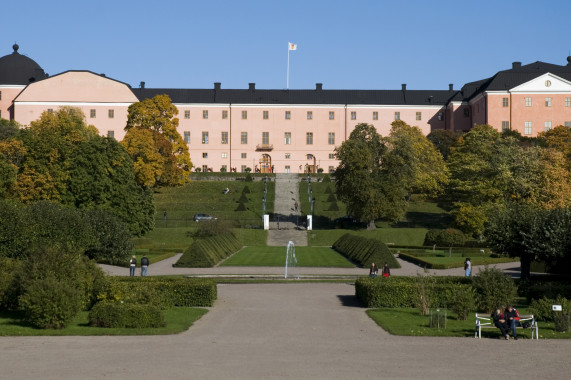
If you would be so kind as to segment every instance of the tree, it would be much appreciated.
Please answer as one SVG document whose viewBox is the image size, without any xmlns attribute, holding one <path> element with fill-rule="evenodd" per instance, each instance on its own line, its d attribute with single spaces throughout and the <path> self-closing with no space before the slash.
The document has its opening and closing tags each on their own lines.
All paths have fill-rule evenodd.
<svg viewBox="0 0 571 380">
<path fill-rule="evenodd" d="M 461 132 L 456 132 L 448 130 L 440 129 L 431 131 L 431 133 L 427 135 L 427 139 L 431 142 L 442 155 L 444 160 L 447 160 L 451 150 L 451 148 L 457 141 L 461 135 Z"/>
<path fill-rule="evenodd" d="M 509 204 L 505 207 L 496 209 L 491 215 L 486 226 L 486 237 L 494 251 L 512 257 L 519 257 L 521 264 L 521 275 L 523 279 L 530 277 L 530 263 L 535 260 L 541 260 L 553 264 L 563 259 L 570 260 L 571 238 L 568 233 L 571 228 L 571 209 L 556 209 L 550 210 L 542 209 L 534 205 Z"/>
<path fill-rule="evenodd" d="M 179 121 L 176 117 L 178 110 L 172 103 L 170 98 L 166 95 L 158 95 L 151 99 L 147 99 L 129 106 L 127 124 L 125 128 L 127 133 L 122 143 L 126 148 L 136 165 L 136 177 L 139 184 L 146 186 L 153 186 L 157 185 L 168 186 L 183 184 L 189 181 L 189 177 L 192 167 L 188 147 L 177 130 Z"/>
<path fill-rule="evenodd" d="M 18 123 L 14 120 L 8 120 L 0 118 L 0 141 L 8 139 L 12 137 L 17 134 L 20 128 L 20 124 Z"/>
<path fill-rule="evenodd" d="M 564 156 L 567 162 L 568 167 L 571 168 L 571 128 L 563 126 L 558 126 L 552 129 L 538 134 L 538 139 L 543 141 L 547 147 L 552 148 L 557 151 L 561 152 Z"/>
<path fill-rule="evenodd" d="M 371 124 L 358 124 L 348 139 L 336 150 L 337 156 L 341 162 L 335 173 L 337 194 L 340 200 L 347 204 L 348 212 L 362 221 L 369 222 L 369 227 L 373 228 L 375 219 L 382 218 L 397 220 L 404 214 L 408 205 L 407 199 L 411 192 L 430 193 L 437 193 L 447 181 L 447 170 L 440 154 L 422 134 L 418 128 L 409 126 L 402 122 L 395 122 L 388 137 L 382 138 Z"/>
</svg>

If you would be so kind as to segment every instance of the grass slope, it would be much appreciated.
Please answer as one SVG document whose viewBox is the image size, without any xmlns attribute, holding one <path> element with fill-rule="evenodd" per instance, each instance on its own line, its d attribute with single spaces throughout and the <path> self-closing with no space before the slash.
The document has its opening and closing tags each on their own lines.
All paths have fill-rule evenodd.
<svg viewBox="0 0 571 380">
<path fill-rule="evenodd" d="M 284 266 L 286 257 L 286 247 L 268 247 L 250 246 L 243 249 L 223 262 L 221 266 Z M 348 268 L 355 266 L 341 255 L 330 248 L 326 247 L 296 247 L 295 252 L 298 262 L 298 266 L 311 267 L 343 267 Z"/>
<path fill-rule="evenodd" d="M 374 230 L 349 230 L 343 229 L 321 230 L 308 231 L 308 244 L 311 246 L 330 246 L 345 233 L 349 232 L 357 235 L 380 240 L 386 244 L 422 246 L 427 229 L 423 228 L 378 228 Z"/>
</svg>

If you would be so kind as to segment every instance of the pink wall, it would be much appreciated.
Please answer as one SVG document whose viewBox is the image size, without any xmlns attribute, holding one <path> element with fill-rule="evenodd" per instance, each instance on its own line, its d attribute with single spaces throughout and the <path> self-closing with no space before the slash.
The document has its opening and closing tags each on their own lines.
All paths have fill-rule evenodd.
<svg viewBox="0 0 571 380">
<path fill-rule="evenodd" d="M 19 93 L 23 90 L 25 86 L 15 86 L 8 85 L 4 86 L 0 86 L 0 117 L 4 119 L 9 119 L 13 118 L 11 114 L 10 109 L 12 107 L 13 101 Z"/>
</svg>

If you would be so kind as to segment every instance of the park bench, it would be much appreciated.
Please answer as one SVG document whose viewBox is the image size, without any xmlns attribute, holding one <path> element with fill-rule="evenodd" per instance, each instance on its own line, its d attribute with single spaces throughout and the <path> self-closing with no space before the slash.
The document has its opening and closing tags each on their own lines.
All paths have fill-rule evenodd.
<svg viewBox="0 0 571 380">
<path fill-rule="evenodd" d="M 493 322 L 493 320 L 489 314 L 480 313 L 476 313 L 475 316 L 476 320 L 475 337 L 482 339 L 481 338 L 481 330 L 487 328 L 497 329 Z M 524 322 L 528 322 L 530 326 L 531 332 L 531 339 L 538 339 L 538 327 L 537 322 L 532 314 L 528 314 L 526 315 L 520 315 L 519 325 L 518 323 L 516 329 L 524 328 L 523 327 Z"/>
</svg>

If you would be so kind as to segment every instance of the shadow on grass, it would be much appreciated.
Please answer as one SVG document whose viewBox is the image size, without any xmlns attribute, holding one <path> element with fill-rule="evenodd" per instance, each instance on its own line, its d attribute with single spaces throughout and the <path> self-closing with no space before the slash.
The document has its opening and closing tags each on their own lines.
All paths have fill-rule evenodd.
<svg viewBox="0 0 571 380">
<path fill-rule="evenodd" d="M 364 308 L 365 307 L 363 303 L 354 295 L 339 295 L 337 296 L 343 306 L 348 307 Z"/>
</svg>

